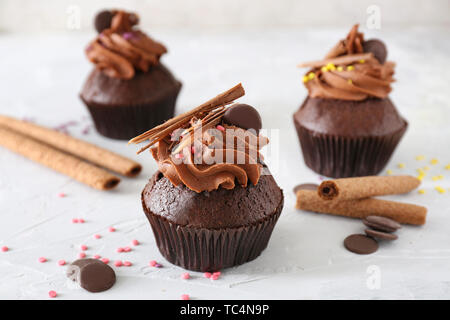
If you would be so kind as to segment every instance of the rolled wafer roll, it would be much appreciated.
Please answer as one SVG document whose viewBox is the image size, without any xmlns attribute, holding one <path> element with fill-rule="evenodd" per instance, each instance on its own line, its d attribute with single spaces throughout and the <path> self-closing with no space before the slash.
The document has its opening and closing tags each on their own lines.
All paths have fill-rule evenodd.
<svg viewBox="0 0 450 320">
<path fill-rule="evenodd" d="M 9 117 L 0 115 L 0 125 L 37 140 L 42 141 L 49 145 L 105 168 L 120 174 L 131 177 L 139 174 L 142 169 L 141 164 L 115 153 L 92 144 L 67 135 L 48 128 Z"/>
<path fill-rule="evenodd" d="M 389 218 L 404 224 L 421 225 L 425 224 L 427 211 L 425 207 L 412 204 L 369 198 L 343 201 L 330 201 L 324 200 L 318 195 L 316 191 L 301 189 L 296 192 L 297 197 L 296 208 L 299 209 L 321 213 L 324 213 L 354 218 L 364 218 L 371 215 L 381 216 Z"/>
<path fill-rule="evenodd" d="M 321 183 L 318 189 L 318 193 L 321 198 L 325 200 L 346 200 L 366 198 L 376 196 L 407 193 L 418 187 L 420 184 L 420 180 L 412 176 L 404 175 L 400 176 L 372 176 L 352 178 L 345 178 L 325 181 Z"/>
<path fill-rule="evenodd" d="M 96 189 L 107 190 L 114 188 L 121 180 L 105 170 L 71 155 L 65 153 L 45 144 L 14 131 L 0 126 L 0 145 L 5 147 L 32 160 L 73 178 Z"/>
</svg>

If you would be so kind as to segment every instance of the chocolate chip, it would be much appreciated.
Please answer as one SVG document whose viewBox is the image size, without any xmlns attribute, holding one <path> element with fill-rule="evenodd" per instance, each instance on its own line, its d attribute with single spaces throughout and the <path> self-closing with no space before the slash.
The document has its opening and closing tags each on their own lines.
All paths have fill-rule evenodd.
<svg viewBox="0 0 450 320">
<path fill-rule="evenodd" d="M 295 194 L 300 190 L 310 190 L 317 191 L 317 190 L 319 186 L 318 184 L 310 183 L 306 183 L 304 184 L 300 184 L 294 187 L 293 190 Z"/>
<path fill-rule="evenodd" d="M 378 231 L 371 229 L 365 229 L 365 231 L 366 235 L 367 235 L 374 238 L 386 240 L 394 240 L 398 239 L 398 236 L 394 234 L 390 233 L 382 232 L 383 231 Z"/>
<path fill-rule="evenodd" d="M 381 41 L 377 39 L 370 39 L 372 40 L 365 41 L 363 44 L 363 48 L 364 52 L 369 52 L 373 53 L 374 57 L 382 64 L 386 61 L 387 54 L 387 50 L 385 44 Z"/>
<path fill-rule="evenodd" d="M 255 108 L 249 105 L 245 104 L 234 104 L 225 111 L 223 118 L 224 122 L 244 129 L 254 129 L 257 133 L 262 127 L 262 122 L 261 117 L 258 112 Z"/>
<path fill-rule="evenodd" d="M 103 262 L 99 260 L 95 259 L 80 259 L 75 261 L 68 267 L 67 271 L 67 275 L 69 279 L 76 282 L 83 288 L 90 292 L 99 292 L 104 291 L 110 288 L 114 285 L 116 278 L 114 270 L 109 266 Z"/>
<path fill-rule="evenodd" d="M 368 216 L 362 220 L 365 225 L 371 228 L 379 231 L 390 232 L 395 232 L 396 230 L 401 228 L 401 225 L 395 221 L 391 219 L 385 217 L 375 216 Z"/>
<path fill-rule="evenodd" d="M 365 236 L 367 235 L 358 234 L 354 234 L 349 236 L 344 240 L 344 245 L 346 249 L 352 252 L 359 254 L 369 254 L 377 251 L 378 247 L 378 245 L 377 241 L 372 238 Z"/>
<path fill-rule="evenodd" d="M 96 29 L 98 33 L 100 33 L 104 30 L 110 28 L 113 15 L 111 11 L 105 10 L 100 12 L 96 15 L 94 22 L 95 28 Z"/>
</svg>

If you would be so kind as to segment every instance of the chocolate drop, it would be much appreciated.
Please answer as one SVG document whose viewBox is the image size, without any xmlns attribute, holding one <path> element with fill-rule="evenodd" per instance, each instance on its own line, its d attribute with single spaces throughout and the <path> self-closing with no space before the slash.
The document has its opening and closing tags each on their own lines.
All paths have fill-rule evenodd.
<svg viewBox="0 0 450 320">
<path fill-rule="evenodd" d="M 365 53 L 369 52 L 373 53 L 374 57 L 383 65 L 386 60 L 387 54 L 387 50 L 385 45 L 381 40 L 375 39 L 370 39 L 372 40 L 365 41 L 363 44 L 363 49 Z"/>
<path fill-rule="evenodd" d="M 83 288 L 90 292 L 99 292 L 107 290 L 113 286 L 115 282 L 116 278 L 114 270 L 109 266 L 103 262 L 99 260 L 95 259 L 80 259 L 73 262 L 68 268 L 66 273 L 68 278 L 77 283 Z"/>
<path fill-rule="evenodd" d="M 261 117 L 258 112 L 255 108 L 249 105 L 245 104 L 234 104 L 225 111 L 223 118 L 224 122 L 244 129 L 254 129 L 258 133 L 262 126 L 262 122 Z"/>
<path fill-rule="evenodd" d="M 96 16 L 94 21 L 95 29 L 96 29 L 98 33 L 100 33 L 104 30 L 110 28 L 113 16 L 112 12 L 107 10 L 106 10 L 99 12 Z"/>
</svg>

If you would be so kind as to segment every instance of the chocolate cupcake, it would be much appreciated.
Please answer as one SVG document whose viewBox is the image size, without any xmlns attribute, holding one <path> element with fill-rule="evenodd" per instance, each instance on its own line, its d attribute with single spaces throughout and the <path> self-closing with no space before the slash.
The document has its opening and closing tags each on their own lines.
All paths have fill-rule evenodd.
<svg viewBox="0 0 450 320">
<path fill-rule="evenodd" d="M 159 62 L 161 55 L 167 52 L 166 48 L 161 44 L 153 40 L 144 33 L 136 28 L 139 19 L 135 14 L 117 10 L 100 12 L 95 19 L 95 26 L 99 34 L 95 40 L 90 43 L 86 50 L 87 57 L 95 66 L 83 86 L 80 96 L 90 112 L 98 132 L 104 136 L 116 139 L 128 139 L 173 117 L 176 101 L 181 85 L 166 67 Z"/>
<path fill-rule="evenodd" d="M 273 229 L 280 215 L 284 201 L 283 193 L 263 162 L 259 150 L 268 143 L 268 139 L 258 133 L 261 126 L 261 121 L 258 113 L 252 106 L 241 104 L 227 105 L 244 94 L 243 88 L 239 85 L 195 109 L 168 121 L 163 124 L 130 141 L 138 143 L 149 139 L 150 143 L 142 151 L 157 143 L 157 146 L 150 150 L 159 168 L 144 189 L 141 196 L 143 208 L 152 228 L 160 252 L 169 262 L 187 269 L 197 271 L 214 271 L 242 264 L 256 258 L 266 248 Z"/>
<path fill-rule="evenodd" d="M 394 71 L 394 63 L 386 61 L 387 51 L 384 43 L 379 40 L 364 41 L 363 34 L 358 32 L 358 25 L 354 25 L 346 39 L 340 41 L 326 56 L 323 60 L 300 64 L 300 66 L 312 68 L 302 79 L 309 92 L 308 96 L 293 117 L 306 165 L 314 171 L 322 175 L 335 178 L 376 175 L 385 167 L 393 152 L 406 130 L 407 122 L 399 114 L 389 97 Z"/>
</svg>

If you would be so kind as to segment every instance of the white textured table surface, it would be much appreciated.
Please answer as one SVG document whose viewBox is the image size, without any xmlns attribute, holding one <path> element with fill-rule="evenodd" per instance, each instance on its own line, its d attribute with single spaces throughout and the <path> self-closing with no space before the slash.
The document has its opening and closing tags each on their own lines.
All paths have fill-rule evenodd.
<svg viewBox="0 0 450 320">
<path fill-rule="evenodd" d="M 9 246 L 9 252 L 0 252 L 0 299 L 47 299 L 49 290 L 57 290 L 59 299 L 179 299 L 185 293 L 196 299 L 253 299 L 416 298 L 450 298 L 450 171 L 444 168 L 450 161 L 450 102 L 448 57 L 450 53 L 447 29 L 410 29 L 380 31 L 376 36 L 383 38 L 388 45 L 390 60 L 397 61 L 396 80 L 391 97 L 410 126 L 388 166 L 393 172 L 417 175 L 417 168 L 430 167 L 421 187 L 425 192 L 387 198 L 425 205 L 429 210 L 427 225 L 420 227 L 405 227 L 398 232 L 400 239 L 391 243 L 382 243 L 378 252 L 367 256 L 358 256 L 345 250 L 341 242 L 347 235 L 364 231 L 361 221 L 294 210 L 295 197 L 291 189 L 300 182 L 319 182 L 319 176 L 305 167 L 291 117 L 307 93 L 301 83 L 302 70 L 294 68 L 298 62 L 320 58 L 348 30 L 283 30 L 223 33 L 200 33 L 188 30 L 152 32 L 153 36 L 168 45 L 170 53 L 162 58 L 184 85 L 177 104 L 177 113 L 197 105 L 240 81 L 248 93 L 242 100 L 259 108 L 265 128 L 281 128 L 280 166 L 271 170 L 285 194 L 285 207 L 267 248 L 255 261 L 223 271 L 220 280 L 212 281 L 193 271 L 191 280 L 181 280 L 182 269 L 171 265 L 162 258 L 156 247 L 152 232 L 141 208 L 139 194 L 156 167 L 149 155 L 135 156 L 136 147 L 101 137 L 92 129 L 87 135 L 81 132 L 92 123 L 77 95 L 91 67 L 84 57 L 83 49 L 94 34 L 70 33 L 50 36 L 0 35 L 1 69 L 0 86 L 0 113 L 33 120 L 40 124 L 52 127 L 76 120 L 69 133 L 136 159 L 145 167 L 138 179 L 124 179 L 117 189 L 111 192 L 96 191 L 8 151 L 0 147 L 0 246 Z M 64 267 L 57 266 L 58 259 L 75 260 L 81 244 L 86 244 L 88 257 L 97 254 L 112 260 L 130 260 L 134 266 L 116 268 L 118 279 L 114 288 L 99 294 L 92 294 L 67 283 Z M 369 287 L 371 266 L 376 266 L 380 276 L 380 288 Z M 116 247 L 130 245 L 132 238 L 142 242 L 129 253 L 116 253 Z M 161 262 L 164 267 L 159 269 L 147 266 L 150 260 Z M 85 224 L 71 224 L 72 218 L 85 218 Z M 439 185 L 447 191 L 442 194 L 434 190 Z M 38 263 L 40 256 L 47 256 L 48 262 Z M 118 229 L 115 233 L 108 232 L 109 225 Z M 432 158 L 439 159 L 439 164 L 429 164 Z M 92 238 L 95 233 L 102 234 L 101 240 Z M 417 155 L 425 155 L 425 160 L 415 160 Z M 431 177 L 443 175 L 443 179 L 435 181 Z M 397 163 L 405 163 L 405 168 L 398 168 Z"/>
</svg>

